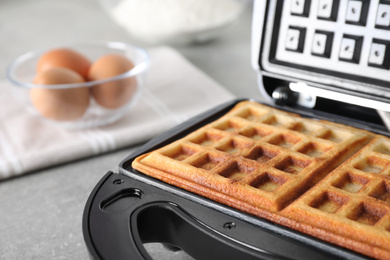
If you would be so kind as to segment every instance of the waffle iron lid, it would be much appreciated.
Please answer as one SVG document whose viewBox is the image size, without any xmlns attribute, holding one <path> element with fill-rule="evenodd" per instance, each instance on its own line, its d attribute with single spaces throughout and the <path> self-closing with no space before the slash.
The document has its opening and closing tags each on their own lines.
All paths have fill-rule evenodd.
<svg viewBox="0 0 390 260">
<path fill-rule="evenodd" d="M 270 0 L 266 1 L 256 0 L 254 6 L 252 30 L 252 64 L 261 76 L 284 80 L 292 91 L 343 101 L 382 110 L 389 111 L 390 93 L 388 89 L 390 82 L 390 1 L 377 0 L 373 1 L 357 0 L 342 1 L 338 0 Z M 265 88 L 270 87 L 262 82 Z"/>
</svg>

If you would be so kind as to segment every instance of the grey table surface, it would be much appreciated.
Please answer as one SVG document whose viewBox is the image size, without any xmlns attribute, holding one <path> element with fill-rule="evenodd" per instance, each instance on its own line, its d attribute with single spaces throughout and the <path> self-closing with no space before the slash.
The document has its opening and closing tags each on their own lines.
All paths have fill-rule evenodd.
<svg viewBox="0 0 390 260">
<path fill-rule="evenodd" d="M 136 147 L 127 148 L 93 157 L 76 161 L 29 173 L 20 177 L 0 182 L 0 259 L 89 259 L 88 252 L 84 242 L 81 225 L 82 215 L 86 200 L 96 184 L 107 171 L 116 170 L 120 161 L 132 152 Z M 5 71 L 8 64 L 17 56 L 28 51 L 54 45 L 95 40 L 112 41 L 122 41 L 148 47 L 131 39 L 124 30 L 115 24 L 104 11 L 98 1 L 90 0 L 16 0 L 0 0 L 0 80 L 5 79 Z M 243 18 L 224 32 L 219 38 L 204 44 L 180 46 L 173 46 L 187 59 L 238 97 L 249 97 L 261 99 L 256 80 L 256 74 L 250 65 L 251 18 L 252 14 L 250 6 Z M 151 254 L 156 253 L 162 260 L 165 256 L 159 253 L 160 247 L 151 248 Z M 179 259 L 188 259 L 185 255 L 179 252 L 175 257 Z M 167 256 L 168 260 L 174 256 Z"/>
</svg>

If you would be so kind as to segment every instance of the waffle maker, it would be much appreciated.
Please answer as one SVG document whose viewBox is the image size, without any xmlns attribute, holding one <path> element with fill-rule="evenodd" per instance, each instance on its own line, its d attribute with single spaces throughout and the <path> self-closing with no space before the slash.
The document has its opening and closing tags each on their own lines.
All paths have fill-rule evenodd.
<svg viewBox="0 0 390 260">
<path fill-rule="evenodd" d="M 252 65 L 258 73 L 260 91 L 270 105 L 279 109 L 300 114 L 305 117 L 328 120 L 349 125 L 384 135 L 390 136 L 384 122 L 384 117 L 390 110 L 390 94 L 387 90 L 390 78 L 390 0 L 311 0 L 268 0 L 259 0 L 254 2 L 252 33 Z M 91 193 L 84 209 L 83 222 L 83 234 L 92 259 L 152 259 L 144 246 L 149 243 L 160 243 L 171 251 L 182 250 L 195 259 L 367 259 L 367 257 L 242 212 L 144 175 L 131 167 L 131 163 L 138 155 L 148 152 L 180 138 L 223 115 L 241 100 L 233 100 L 197 116 L 154 138 L 119 163 L 118 173 L 110 172 L 106 173 Z"/>
</svg>

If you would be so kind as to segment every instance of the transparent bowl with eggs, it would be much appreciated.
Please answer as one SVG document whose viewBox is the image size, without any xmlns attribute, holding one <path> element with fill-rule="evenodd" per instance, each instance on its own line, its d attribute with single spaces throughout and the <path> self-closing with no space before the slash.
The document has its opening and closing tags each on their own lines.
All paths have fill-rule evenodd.
<svg viewBox="0 0 390 260">
<path fill-rule="evenodd" d="M 96 42 L 92 43 L 78 44 L 66 46 L 58 46 L 47 49 L 29 52 L 19 57 L 8 66 L 7 77 L 13 85 L 14 93 L 19 101 L 33 114 L 46 122 L 55 124 L 68 129 L 77 129 L 95 127 L 115 122 L 122 117 L 133 107 L 140 95 L 149 63 L 148 53 L 143 48 L 120 42 Z"/>
</svg>

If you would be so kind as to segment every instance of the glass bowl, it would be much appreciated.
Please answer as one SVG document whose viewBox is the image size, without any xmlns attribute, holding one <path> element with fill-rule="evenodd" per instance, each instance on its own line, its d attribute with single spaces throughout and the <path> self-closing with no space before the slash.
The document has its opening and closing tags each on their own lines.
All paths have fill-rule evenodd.
<svg viewBox="0 0 390 260">
<path fill-rule="evenodd" d="M 229 26 L 236 22 L 250 2 L 250 0 L 145 0 L 100 0 L 103 7 L 112 19 L 120 26 L 125 29 L 132 38 L 147 44 L 176 44 L 180 45 L 206 42 L 218 36 Z"/>
<path fill-rule="evenodd" d="M 29 52 L 20 56 L 7 67 L 7 78 L 12 84 L 13 91 L 16 97 L 33 115 L 46 122 L 70 129 L 75 129 L 95 127 L 115 122 L 126 114 L 139 98 L 149 64 L 149 56 L 145 50 L 136 46 L 120 42 L 96 42 L 92 43 L 78 44 L 66 46 L 57 46 L 52 48 Z M 49 51 L 64 48 L 81 54 L 93 64 L 98 59 L 108 54 L 124 57 L 134 65 L 131 69 L 111 77 L 90 81 L 86 80 L 80 83 L 64 84 L 35 84 L 37 76 L 37 65 L 42 55 Z M 110 99 L 111 105 L 107 106 L 106 103 L 99 101 L 103 98 Z M 115 98 L 122 99 L 116 103 Z M 103 88 L 103 92 L 95 91 Z M 103 70 L 110 69 L 103 66 Z"/>
</svg>

